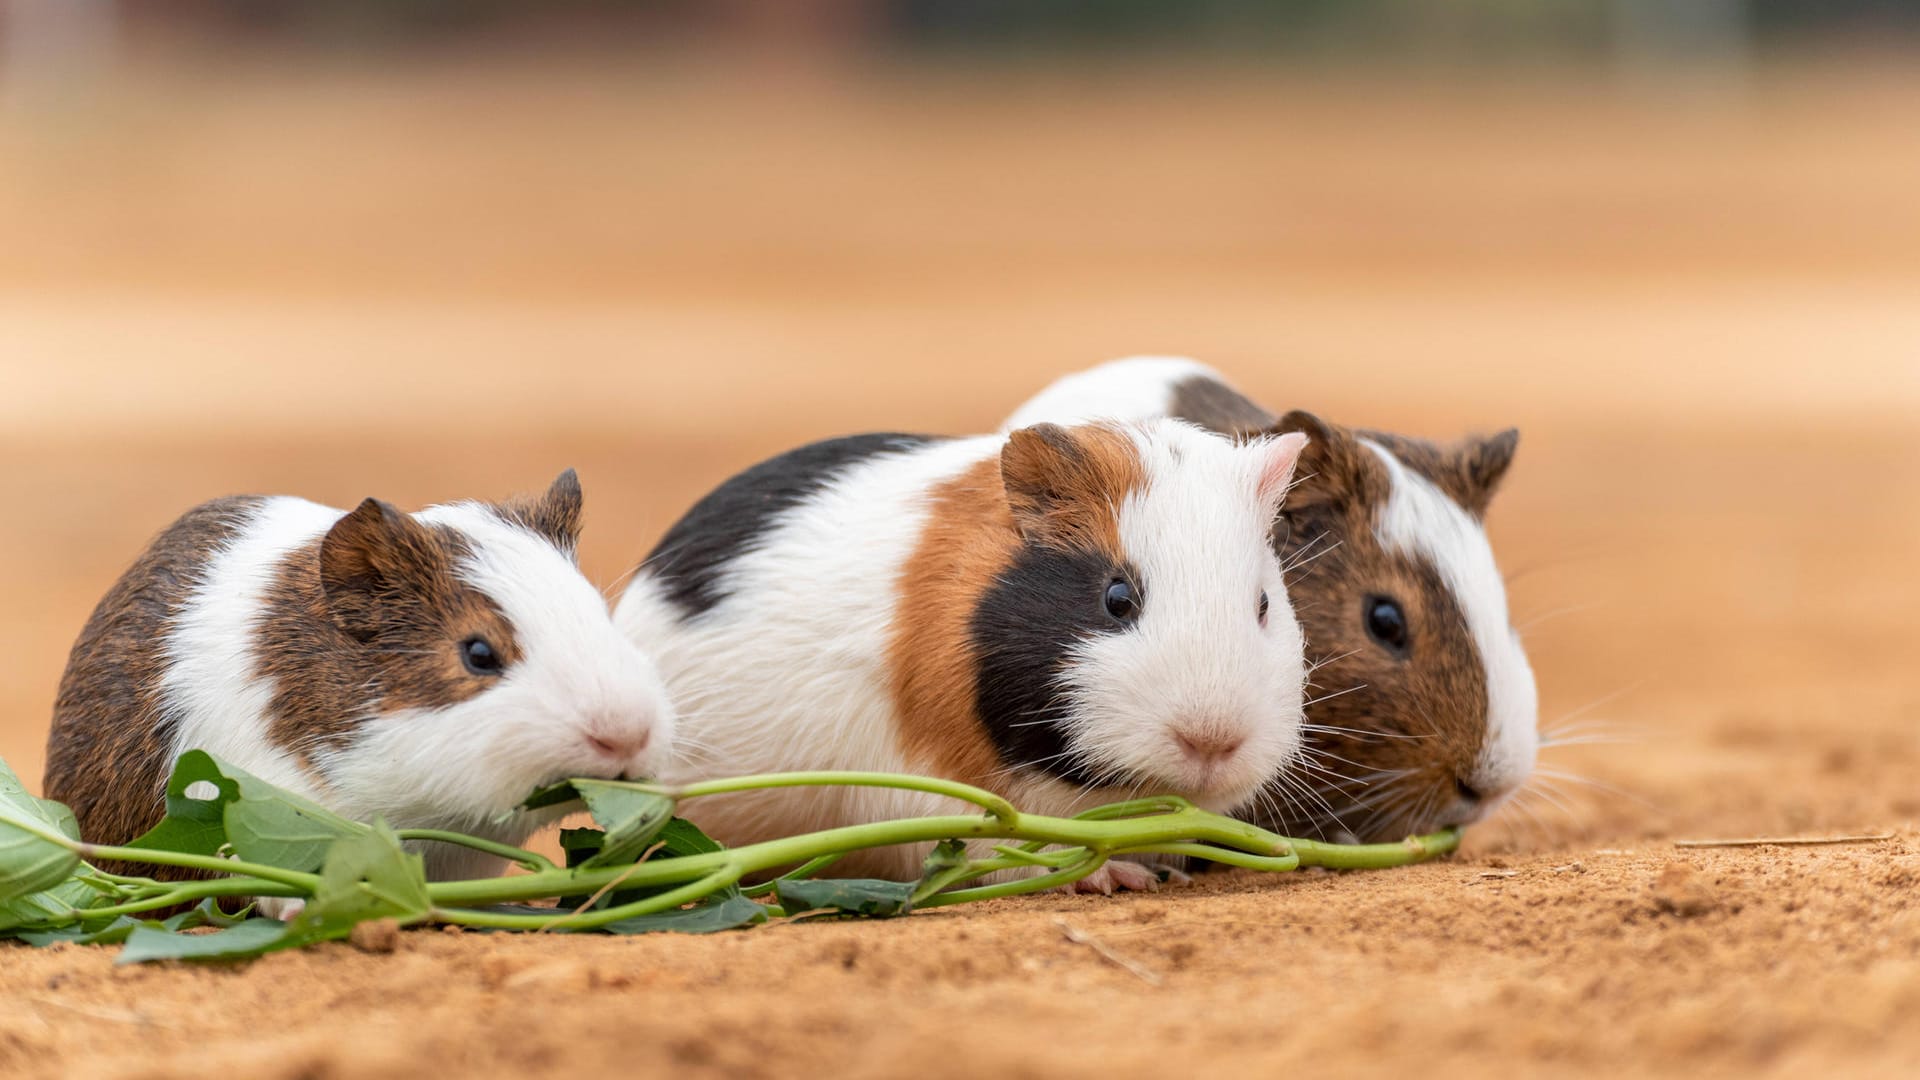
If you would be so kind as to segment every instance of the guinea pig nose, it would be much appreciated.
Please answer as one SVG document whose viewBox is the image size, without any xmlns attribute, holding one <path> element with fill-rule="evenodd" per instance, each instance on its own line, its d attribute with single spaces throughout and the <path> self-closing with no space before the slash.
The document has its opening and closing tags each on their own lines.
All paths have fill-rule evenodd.
<svg viewBox="0 0 1920 1080">
<path fill-rule="evenodd" d="M 586 741 L 593 750 L 600 755 L 618 760 L 625 760 L 633 757 L 645 749 L 650 741 L 651 729 L 644 729 L 635 736 L 612 736 L 596 732 L 588 732 L 585 737 Z"/>
<path fill-rule="evenodd" d="M 1209 764 L 1224 761 L 1240 749 L 1244 742 L 1244 736 L 1223 734 L 1204 730 L 1174 729 L 1174 738 L 1179 747 L 1188 756 Z"/>
<path fill-rule="evenodd" d="M 1464 800 L 1470 803 L 1479 803 L 1483 797 L 1481 792 L 1464 778 L 1455 777 L 1455 785 L 1456 793 Z"/>
</svg>

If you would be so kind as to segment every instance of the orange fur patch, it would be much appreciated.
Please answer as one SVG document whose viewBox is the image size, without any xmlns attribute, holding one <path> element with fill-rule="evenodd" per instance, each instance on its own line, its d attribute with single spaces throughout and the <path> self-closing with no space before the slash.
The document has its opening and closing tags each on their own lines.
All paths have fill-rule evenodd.
<svg viewBox="0 0 1920 1080">
<path fill-rule="evenodd" d="M 981 599 L 1026 541 L 1095 548 L 1122 560 L 1116 512 L 1128 494 L 1144 484 L 1144 474 L 1131 440 L 1117 429 L 1098 425 L 1058 430 L 1051 440 L 1016 432 L 1005 455 L 983 459 L 929 493 L 930 513 L 918 546 L 901 573 L 890 661 L 900 749 L 908 762 L 942 776 L 1008 793 L 1002 761 L 977 712 L 976 663 L 970 625 Z M 1009 481 L 1002 469 L 1016 470 L 1020 481 Z M 1023 437 L 1040 440 L 1021 447 Z"/>
<path fill-rule="evenodd" d="M 1013 432 L 1002 455 L 1001 468 L 1006 497 L 1016 522 L 1032 539 L 1057 546 L 1098 551 L 1124 562 L 1118 531 L 1117 510 L 1128 494 L 1145 486 L 1146 478 L 1133 441 L 1123 430 L 1103 423 L 1070 428 L 1042 425 Z"/>
</svg>

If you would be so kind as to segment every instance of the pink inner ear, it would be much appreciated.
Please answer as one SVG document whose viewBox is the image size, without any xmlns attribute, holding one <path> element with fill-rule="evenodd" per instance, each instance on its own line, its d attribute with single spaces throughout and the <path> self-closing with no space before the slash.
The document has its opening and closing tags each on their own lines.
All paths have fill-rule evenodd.
<svg viewBox="0 0 1920 1080">
<path fill-rule="evenodd" d="M 1262 446 L 1266 457 L 1259 483 L 1259 495 L 1263 501 L 1277 508 L 1291 483 L 1299 459 L 1309 441 L 1305 433 L 1291 432 L 1267 440 Z"/>
</svg>

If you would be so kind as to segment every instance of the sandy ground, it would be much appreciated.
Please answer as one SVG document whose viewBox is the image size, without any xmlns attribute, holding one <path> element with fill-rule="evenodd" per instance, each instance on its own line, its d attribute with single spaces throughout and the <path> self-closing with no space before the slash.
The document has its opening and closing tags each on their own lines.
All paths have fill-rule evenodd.
<svg viewBox="0 0 1920 1080">
<path fill-rule="evenodd" d="M 223 85 L 175 77 L 0 126 L 0 687 L 0 755 L 37 777 L 48 708 L 67 646 L 96 598 L 149 534 L 189 504 L 232 490 L 290 491 L 340 504 L 374 493 L 408 504 L 531 488 L 573 464 L 588 490 L 587 571 L 610 583 L 698 493 L 763 454 L 826 433 L 879 428 L 981 430 L 1051 375 L 1121 352 L 1185 350 L 1215 360 L 1268 402 L 1433 435 L 1519 423 L 1524 446 L 1491 523 L 1553 724 L 1577 713 L 1616 741 L 1549 748 L 1540 785 L 1440 864 L 1376 874 L 1221 875 L 1157 896 L 1027 898 L 885 923 L 792 925 L 708 938 L 597 939 L 411 932 L 391 957 L 329 946 L 235 968 L 114 968 L 108 951 L 0 947 L 0 1075 L 30 1077 L 462 1075 L 1165 1075 L 1170 1071 L 1909 1076 L 1920 1067 L 1920 675 L 1912 656 L 1920 574 L 1920 148 L 1907 121 L 1919 83 L 1870 73 L 1766 82 L 1744 97 L 1386 90 L 1233 81 L 1077 95 L 1025 76 L 974 86 L 955 76 L 810 85 L 773 116 L 768 91 L 457 70 L 284 82 L 256 71 Z M 1678 851 L 1680 838 L 1892 833 L 1846 847 Z M 1067 938 L 1066 927 L 1095 938 L 1139 973 Z"/>
</svg>

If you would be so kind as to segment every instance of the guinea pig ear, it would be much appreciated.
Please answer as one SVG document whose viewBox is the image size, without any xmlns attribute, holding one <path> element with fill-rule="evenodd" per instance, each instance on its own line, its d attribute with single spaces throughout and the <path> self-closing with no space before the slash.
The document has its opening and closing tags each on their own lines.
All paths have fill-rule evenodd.
<svg viewBox="0 0 1920 1080">
<path fill-rule="evenodd" d="M 321 541 L 319 555 L 320 585 L 330 613 L 339 627 L 362 640 L 371 636 L 378 625 L 380 602 L 404 591 L 409 584 L 433 573 L 432 542 L 423 526 L 388 503 L 370 497 L 333 525 Z"/>
<path fill-rule="evenodd" d="M 1310 442 L 1309 436 L 1301 432 L 1290 432 L 1271 437 L 1254 448 L 1263 458 L 1258 484 L 1258 495 L 1270 517 L 1278 513 L 1284 498 L 1291 487 L 1299 460 Z"/>
<path fill-rule="evenodd" d="M 517 515 L 526 526 L 568 552 L 576 550 L 582 526 L 583 494 L 576 470 L 569 468 L 560 474 L 541 497 L 520 509 Z"/>
<path fill-rule="evenodd" d="M 1519 439 L 1518 429 L 1510 428 L 1495 435 L 1470 438 L 1463 443 L 1456 453 L 1464 494 L 1463 506 L 1476 518 L 1483 518 L 1494 495 L 1512 463 Z"/>
<path fill-rule="evenodd" d="M 1077 475 L 1086 468 L 1086 454 L 1066 428 L 1050 423 L 1043 423 L 1012 431 L 1002 449 L 1001 472 L 1007 498 L 1016 525 L 1028 539 L 1039 539 L 1049 532 L 1050 517 L 1065 504 L 1071 501 Z"/>
<path fill-rule="evenodd" d="M 1271 435 L 1302 434 L 1309 440 L 1300 453 L 1293 484 L 1284 502 L 1287 509 L 1373 504 L 1383 494 L 1384 476 L 1380 475 L 1380 465 L 1350 429 L 1329 423 L 1309 412 L 1296 410 L 1287 413 L 1268 430 Z"/>
</svg>

